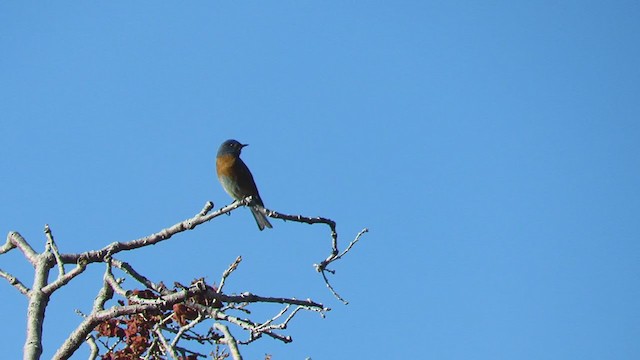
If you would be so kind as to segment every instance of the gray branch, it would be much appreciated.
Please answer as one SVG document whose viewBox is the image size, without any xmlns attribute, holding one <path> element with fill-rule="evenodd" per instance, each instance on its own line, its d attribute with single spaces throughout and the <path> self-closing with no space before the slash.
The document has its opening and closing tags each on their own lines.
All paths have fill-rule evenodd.
<svg viewBox="0 0 640 360">
<path fill-rule="evenodd" d="M 85 340 L 88 334 L 99 324 L 104 321 L 126 315 L 137 314 L 158 308 L 158 304 L 148 304 L 136 304 L 124 306 L 118 306 L 95 312 L 85 318 L 79 326 L 74 330 L 55 354 L 53 359 L 59 360 L 68 359 L 78 348 Z M 163 304 L 169 306 L 184 301 L 188 298 L 197 294 L 203 293 L 208 290 L 199 286 L 192 286 L 187 289 L 167 295 L 161 297 Z"/>
<path fill-rule="evenodd" d="M 242 360 L 242 357 L 239 351 L 237 342 L 235 338 L 231 334 L 227 326 L 219 323 L 214 323 L 214 327 L 223 333 L 225 342 L 229 348 L 231 354 L 234 360 Z"/>
<path fill-rule="evenodd" d="M 168 239 L 174 235 L 192 229 L 221 215 L 226 214 L 241 206 L 242 202 L 235 202 L 211 213 L 204 212 L 210 203 L 209 201 L 203 210 L 193 217 L 173 225 L 158 232 L 141 238 L 125 242 L 115 242 L 99 250 L 95 250 L 77 254 L 61 254 L 61 258 L 64 263 L 77 263 L 80 258 L 88 263 L 103 262 L 106 257 L 127 250 L 131 250 L 155 244 Z"/>
<path fill-rule="evenodd" d="M 0 248 L 0 254 L 3 254 L 17 247 L 19 249 L 23 252 L 24 255 L 31 264 L 35 266 L 37 261 L 37 257 L 38 255 L 22 236 L 17 232 L 13 231 L 8 234 L 6 243 Z"/>
<path fill-rule="evenodd" d="M 287 324 L 300 309 L 311 310 L 322 313 L 331 310 L 314 301 L 280 297 L 265 297 L 246 292 L 238 295 L 226 295 L 221 292 L 228 277 L 237 267 L 242 257 L 237 258 L 223 274 L 218 291 L 200 281 L 179 291 L 171 291 L 161 284 L 155 284 L 135 270 L 128 263 L 112 258 L 117 253 L 157 244 L 177 234 L 190 230 L 223 214 L 227 214 L 241 206 L 251 204 L 250 197 L 212 212 L 213 202 L 207 202 L 201 211 L 194 216 L 148 236 L 124 242 L 115 242 L 101 249 L 72 254 L 59 253 L 50 228 L 45 226 L 47 241 L 45 252 L 38 254 L 18 232 L 10 232 L 4 245 L 0 246 L 0 255 L 17 248 L 34 267 L 34 281 L 30 289 L 12 275 L 0 269 L 0 275 L 19 291 L 28 297 L 27 335 L 24 347 L 24 359 L 38 360 L 42 353 L 42 329 L 46 308 L 52 294 L 85 271 L 88 264 L 102 262 L 107 263 L 103 286 L 95 299 L 92 311 L 69 336 L 55 354 L 53 359 L 68 359 L 84 341 L 91 347 L 93 359 L 97 356 L 97 345 L 89 334 L 103 321 L 127 315 L 139 314 L 150 310 L 167 309 L 179 302 L 188 302 L 189 306 L 216 320 L 235 324 L 251 333 L 249 343 L 264 334 L 284 342 L 291 342 L 291 337 L 278 334 L 272 331 L 286 328 Z M 311 224 L 327 224 L 331 231 L 331 253 L 327 258 L 315 266 L 317 271 L 322 273 L 325 283 L 336 297 L 346 303 L 331 286 L 325 272 L 335 273 L 326 267 L 349 252 L 367 230 L 361 231 L 345 250 L 340 252 L 338 248 L 338 235 L 335 221 L 325 218 L 283 214 L 257 206 L 257 210 L 272 218 Z M 235 304 L 264 303 L 278 303 L 288 305 L 272 319 L 262 324 L 228 315 L 214 307 L 198 304 L 189 299 L 195 295 L 203 295 L 220 303 Z M 133 296 L 122 288 L 111 272 L 111 265 L 119 269 L 159 295 L 157 299 L 144 299 Z M 216 328 L 223 332 L 225 340 L 235 360 L 241 359 L 236 340 L 225 325 L 216 323 Z M 115 292 L 130 300 L 133 304 L 105 309 L 105 303 L 114 296 Z M 271 325 L 275 320 L 285 315 L 290 305 L 297 305 L 296 309 L 280 325 Z M 59 274 L 55 281 L 48 283 L 50 270 L 57 265 Z M 71 271 L 65 272 L 64 264 L 77 264 Z M 169 346 L 173 349 L 179 339 L 178 335 Z M 198 322 L 194 321 L 191 326 L 183 327 L 182 334 Z M 166 346 L 166 339 L 159 337 L 160 341 Z M 232 304 L 231 308 L 241 308 Z"/>
<path fill-rule="evenodd" d="M 39 359 L 42 353 L 42 333 L 45 311 L 50 299 L 50 294 L 44 292 L 43 289 L 46 285 L 52 260 L 50 253 L 44 252 L 36 257 L 35 264 L 35 274 L 32 289 L 29 294 L 29 298 L 27 316 L 27 328 L 26 339 L 24 347 L 24 359 L 35 360 Z"/>
<path fill-rule="evenodd" d="M 62 261 L 59 253 L 58 248 L 54 240 L 53 235 L 50 228 L 48 224 L 45 224 L 44 232 L 47 238 L 47 250 L 50 250 L 53 254 L 56 260 L 59 270 L 59 278 L 65 275 L 64 263 Z"/>
<path fill-rule="evenodd" d="M 99 354 L 99 350 L 94 337 L 90 335 L 86 337 L 86 342 L 89 346 L 91 350 L 89 357 L 89 360 L 95 360 Z"/>
<path fill-rule="evenodd" d="M 60 277 L 57 280 L 43 288 L 42 291 L 47 294 L 50 295 L 58 289 L 66 284 L 74 278 L 85 271 L 87 265 L 81 262 L 73 269 L 73 270 L 65 274 L 62 272 Z"/>
<path fill-rule="evenodd" d="M 0 269 L 0 277 L 2 277 L 6 279 L 9 283 L 11 285 L 15 287 L 23 294 L 28 296 L 30 290 L 18 279 L 14 276 Z"/>
</svg>

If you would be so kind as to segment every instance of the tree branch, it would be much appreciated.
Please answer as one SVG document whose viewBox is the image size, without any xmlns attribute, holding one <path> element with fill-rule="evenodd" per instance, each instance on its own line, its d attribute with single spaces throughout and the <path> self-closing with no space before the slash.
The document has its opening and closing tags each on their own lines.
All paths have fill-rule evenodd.
<svg viewBox="0 0 640 360">
<path fill-rule="evenodd" d="M 42 353 L 42 331 L 46 308 L 50 299 L 50 294 L 44 292 L 43 289 L 47 283 L 50 268 L 53 260 L 50 253 L 44 252 L 36 257 L 35 264 L 35 274 L 32 289 L 29 294 L 29 298 L 27 316 L 27 333 L 24 349 L 24 359 L 39 359 Z"/>
<path fill-rule="evenodd" d="M 17 288 L 23 295 L 27 295 L 28 297 L 30 290 L 18 279 L 14 276 L 0 269 L 0 277 L 2 277 L 6 279 L 9 283 L 11 285 Z"/>
<path fill-rule="evenodd" d="M 250 339 L 241 343 L 243 344 L 247 344 L 255 340 L 261 336 L 261 334 L 265 334 L 277 340 L 279 340 L 285 343 L 289 343 L 293 340 L 290 336 L 286 336 L 275 333 L 269 330 L 265 330 L 260 332 L 254 331 L 259 324 L 247 319 L 241 319 L 237 317 L 229 315 L 217 309 L 215 309 L 198 304 L 191 304 L 189 305 L 208 315 L 211 319 L 226 321 L 234 324 L 250 332 Z"/>
<path fill-rule="evenodd" d="M 338 254 L 338 248 L 337 244 L 338 240 L 338 234 L 336 230 L 336 225 L 335 221 L 327 218 L 319 217 L 307 217 L 300 215 L 289 215 L 280 213 L 269 209 L 258 207 L 257 210 L 258 210 L 267 216 L 277 219 L 281 219 L 287 221 L 292 221 L 302 223 L 310 224 L 310 225 L 319 223 L 328 225 L 331 229 L 332 247 L 332 253 Z"/>
<path fill-rule="evenodd" d="M 106 320 L 113 319 L 125 315 L 137 314 L 156 309 L 159 304 L 142 303 L 144 304 L 135 304 L 123 306 L 118 306 L 95 312 L 85 318 L 79 326 L 74 330 L 57 351 L 53 358 L 57 360 L 68 359 L 78 348 L 90 332 L 100 323 Z M 196 284 L 187 289 L 166 295 L 160 297 L 162 302 L 166 307 L 183 301 L 192 296 L 206 292 L 208 289 Z"/>
<path fill-rule="evenodd" d="M 200 312 L 199 311 L 197 318 L 185 325 L 180 327 L 170 345 L 173 349 L 175 347 L 180 339 L 184 333 L 186 331 L 192 328 L 196 325 L 204 320 L 204 318 Z"/>
<path fill-rule="evenodd" d="M 315 224 L 319 223 L 328 225 L 331 230 L 332 250 L 329 256 L 324 260 L 318 264 L 313 264 L 317 271 L 322 273 L 323 278 L 327 287 L 337 299 L 341 301 L 346 305 L 348 302 L 338 294 L 329 281 L 325 272 L 336 273 L 326 267 L 333 262 L 338 260 L 351 250 L 351 249 L 359 240 L 362 235 L 369 231 L 366 228 L 359 232 L 354 239 L 342 253 L 339 252 L 338 245 L 338 235 L 335 221 L 327 218 L 319 217 L 307 217 L 299 215 L 290 215 L 284 214 L 258 206 L 256 209 L 269 217 L 303 223 L 311 224 Z M 244 200 L 245 204 L 250 203 L 250 197 Z"/>
<path fill-rule="evenodd" d="M 86 267 L 86 264 L 79 262 L 73 270 L 68 273 L 64 274 L 63 270 L 57 280 L 41 289 L 46 294 L 50 295 L 58 289 L 66 284 L 74 278 L 85 271 Z M 61 266 L 62 266 L 62 263 L 57 263 Z"/>
<path fill-rule="evenodd" d="M 238 256 L 234 262 L 227 268 L 223 274 L 219 285 L 218 288 L 218 292 L 221 293 L 227 278 L 232 272 L 236 270 L 239 264 L 242 260 L 242 256 Z"/>
<path fill-rule="evenodd" d="M 159 328 L 154 329 L 155 336 L 160 340 L 160 342 L 165 349 L 166 352 L 170 355 L 173 360 L 179 360 L 179 358 L 173 347 L 168 344 L 166 339 Z"/>
<path fill-rule="evenodd" d="M 300 300 L 293 298 L 259 296 L 248 292 L 237 295 L 225 295 L 222 290 L 228 278 L 237 268 L 242 259 L 239 255 L 223 274 L 217 290 L 202 281 L 195 282 L 179 290 L 169 290 L 161 283 L 154 283 L 134 269 L 128 263 L 112 258 L 117 253 L 157 244 L 177 234 L 190 230 L 223 214 L 227 214 L 244 205 L 251 206 L 251 197 L 213 211 L 213 202 L 207 202 L 201 211 L 194 216 L 150 235 L 130 241 L 112 243 L 100 249 L 74 254 L 60 254 L 49 225 L 45 225 L 44 231 L 47 238 L 46 250 L 39 255 L 18 232 L 9 232 L 6 243 L 0 249 L 0 255 L 17 247 L 35 268 L 33 287 L 29 289 L 12 275 L 0 269 L 0 276 L 29 298 L 26 341 L 24 351 L 25 359 L 38 359 L 42 353 L 42 327 L 46 308 L 52 294 L 85 271 L 88 264 L 102 262 L 107 264 L 103 285 L 94 301 L 92 313 L 84 318 L 56 352 L 54 359 L 70 358 L 83 342 L 87 342 L 92 350 L 92 358 L 96 358 L 98 353 L 96 341 L 90 334 L 102 322 L 124 316 L 142 314 L 146 321 L 157 321 L 152 318 L 146 318 L 147 314 L 158 314 L 165 316 L 174 304 L 183 303 L 190 309 L 187 318 L 194 319 L 193 309 L 198 310 L 198 318 L 185 325 L 183 316 L 176 336 L 169 345 L 161 332 L 174 327 L 157 328 L 156 347 L 164 346 L 167 352 L 176 359 L 177 342 L 206 316 L 218 321 L 222 321 L 237 325 L 251 334 L 247 344 L 259 338 L 264 334 L 287 343 L 292 341 L 291 337 L 278 334 L 274 330 L 286 329 L 288 323 L 301 310 L 309 310 L 323 313 L 332 310 L 310 299 Z M 329 283 L 325 272 L 336 273 L 326 267 L 347 254 L 368 230 L 364 229 L 350 242 L 344 251 L 340 252 L 338 246 L 338 235 L 335 221 L 325 218 L 283 214 L 257 206 L 257 210 L 272 218 L 311 224 L 326 224 L 331 229 L 331 253 L 326 259 L 314 266 L 322 275 L 327 286 L 334 296 L 346 304 Z M 259 323 L 229 315 L 219 309 L 223 303 L 229 304 L 227 308 L 242 310 L 249 313 L 244 307 L 252 303 L 271 303 L 286 304 L 285 308 L 265 323 Z M 146 290 L 127 291 L 120 286 L 124 279 L 115 279 L 111 266 L 116 267 L 158 295 Z M 231 334 L 228 327 L 221 323 L 215 323 L 214 327 L 221 331 L 234 359 L 242 359 L 237 347 L 238 342 Z M 113 298 L 114 292 L 129 300 L 129 306 L 119 301 L 120 305 L 105 309 L 105 303 Z M 59 274 L 56 280 L 48 284 L 49 271 L 57 265 Z M 281 324 L 272 324 L 287 314 L 292 304 L 297 306 Z M 65 264 L 77 264 L 71 271 L 65 273 Z M 209 335 L 203 337 L 197 334 L 201 339 L 220 335 L 211 330 Z"/>
<path fill-rule="evenodd" d="M 232 295 L 218 294 L 214 295 L 215 298 L 223 302 L 227 303 L 231 302 L 236 303 L 241 303 L 245 302 L 250 303 L 275 303 L 297 305 L 308 306 L 323 311 L 330 311 L 330 308 L 326 308 L 320 303 L 315 302 L 309 299 L 305 300 L 299 300 L 294 298 L 272 297 L 266 297 L 257 295 L 247 292 L 237 295 Z"/>
<path fill-rule="evenodd" d="M 89 360 L 95 360 L 99 354 L 99 350 L 94 337 L 90 335 L 86 337 L 86 342 L 89 346 L 91 350 L 89 357 Z"/>
<path fill-rule="evenodd" d="M 353 248 L 353 247 L 360 239 L 363 234 L 369 231 L 366 227 L 365 229 L 361 230 L 342 253 L 334 252 L 326 259 L 319 264 L 313 264 L 317 271 L 321 273 L 327 287 L 332 293 L 335 297 L 346 305 L 349 303 L 339 295 L 330 283 L 326 275 L 326 271 L 332 274 L 335 274 L 335 271 L 327 268 L 329 264 L 340 259 Z"/>
<path fill-rule="evenodd" d="M 280 317 L 285 314 L 289 307 L 288 305 L 283 311 L 273 318 L 261 325 L 258 330 L 263 331 L 269 330 L 286 329 L 289 323 L 297 313 L 301 310 L 320 311 L 317 309 L 311 308 L 304 306 L 299 306 L 294 309 L 287 317 L 282 323 L 274 325 L 269 325 L 274 321 Z M 324 314 L 321 313 L 321 316 L 324 317 Z"/>
<path fill-rule="evenodd" d="M 17 247 L 22 251 L 24 255 L 30 263 L 34 266 L 36 265 L 38 255 L 22 236 L 17 232 L 13 231 L 8 234 L 6 243 L 0 249 L 0 254 L 3 254 Z"/>
<path fill-rule="evenodd" d="M 104 304 L 113 297 L 114 291 L 107 280 L 103 277 L 103 286 L 96 297 L 94 301 L 92 312 L 94 313 L 99 311 L 104 310 Z"/>
<path fill-rule="evenodd" d="M 121 270 L 136 280 L 147 288 L 154 290 L 158 293 L 163 294 L 166 289 L 161 286 L 154 283 L 144 276 L 135 270 L 131 265 L 126 262 L 118 260 L 114 258 L 111 258 L 111 264 L 117 268 Z"/>
<path fill-rule="evenodd" d="M 45 224 L 44 232 L 45 232 L 47 239 L 47 245 L 46 250 L 52 252 L 54 256 L 59 269 L 59 278 L 65 275 L 64 265 L 60 257 L 59 251 L 57 246 L 54 240 L 53 235 L 50 228 L 48 224 Z"/>
<path fill-rule="evenodd" d="M 126 242 L 115 242 L 99 250 L 95 250 L 77 254 L 61 254 L 61 258 L 64 263 L 76 263 L 80 258 L 84 259 L 87 263 L 103 262 L 106 257 L 127 250 L 131 250 L 155 244 L 168 239 L 174 235 L 194 228 L 219 216 L 230 212 L 241 206 L 242 202 L 235 202 L 209 214 L 208 209 L 211 202 L 207 202 L 204 208 L 195 216 L 173 225 L 158 232 L 139 239 L 133 240 Z"/>
<path fill-rule="evenodd" d="M 242 357 L 239 351 L 237 342 L 235 338 L 231 334 L 227 326 L 219 323 L 214 323 L 214 327 L 223 333 L 225 342 L 229 348 L 231 354 L 234 360 L 242 360 Z"/>
</svg>

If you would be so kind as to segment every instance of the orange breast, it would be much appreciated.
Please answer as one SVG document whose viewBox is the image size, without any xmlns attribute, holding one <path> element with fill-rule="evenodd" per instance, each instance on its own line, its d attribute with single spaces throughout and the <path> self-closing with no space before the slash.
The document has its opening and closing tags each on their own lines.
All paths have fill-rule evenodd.
<svg viewBox="0 0 640 360">
<path fill-rule="evenodd" d="M 218 177 L 223 176 L 228 177 L 232 177 L 232 170 L 235 163 L 236 158 L 232 155 L 222 155 L 217 157 L 216 162 L 216 168 Z"/>
</svg>

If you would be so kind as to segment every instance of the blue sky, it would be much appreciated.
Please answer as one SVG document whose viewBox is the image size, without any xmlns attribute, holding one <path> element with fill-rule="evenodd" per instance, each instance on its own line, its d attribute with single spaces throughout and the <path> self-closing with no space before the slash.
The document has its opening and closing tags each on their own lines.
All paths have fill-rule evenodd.
<svg viewBox="0 0 640 360">
<path fill-rule="evenodd" d="M 0 7 L 0 130 L 1 138 L 0 235 L 17 229 L 40 251 L 44 245 L 43 225 L 49 223 L 63 252 L 78 252 L 147 235 L 196 214 L 208 199 L 221 206 L 231 202 L 215 178 L 214 157 L 220 142 L 232 137 L 250 145 L 242 154 L 253 173 L 267 207 L 285 213 L 325 216 L 336 220 L 343 245 L 365 226 L 372 230 L 336 268 L 333 284 L 351 302 L 346 307 L 333 299 L 311 265 L 326 257 L 330 239 L 325 228 L 273 221 L 274 229 L 260 233 L 245 208 L 148 249 L 121 257 L 155 280 L 188 282 L 201 275 L 214 282 L 238 254 L 245 259 L 228 284 L 228 291 L 312 298 L 334 308 L 325 319 L 304 313 L 288 329 L 295 342 L 285 345 L 264 339 L 242 350 L 248 359 L 261 359 L 267 352 L 277 359 L 429 358 L 440 359 L 634 359 L 640 357 L 640 189 L 640 5 L 632 1 L 533 1 L 403 1 L 331 2 L 321 1 L 160 3 L 111 1 L 37 4 L 5 1 Z M 104 269 L 97 265 L 53 298 L 45 322 L 45 359 L 80 321 L 73 309 L 89 312 Z M 26 300 L 6 283 L 0 284 L 3 352 L 7 358 L 19 358 L 24 340 Z M 31 270 L 18 253 L 0 255 L 0 267 L 31 284 Z M 83 347 L 77 358 L 87 358 Z"/>
</svg>

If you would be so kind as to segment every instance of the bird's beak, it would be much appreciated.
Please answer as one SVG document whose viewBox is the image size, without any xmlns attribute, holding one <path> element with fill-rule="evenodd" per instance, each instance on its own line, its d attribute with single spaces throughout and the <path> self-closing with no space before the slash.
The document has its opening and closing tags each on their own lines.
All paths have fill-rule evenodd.
<svg viewBox="0 0 640 360">
<path fill-rule="evenodd" d="M 243 148 L 249 145 L 250 144 L 241 144 L 241 148 Z"/>
</svg>

